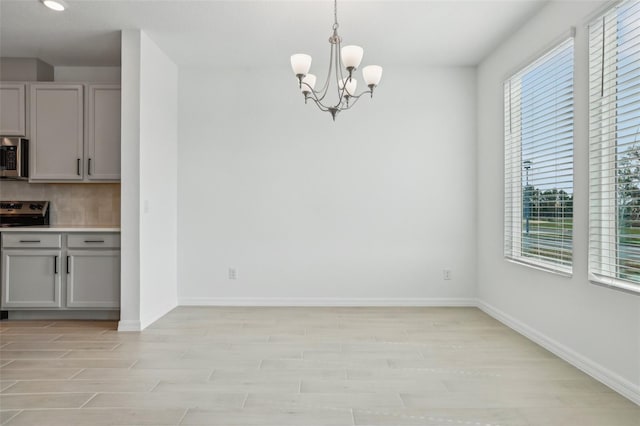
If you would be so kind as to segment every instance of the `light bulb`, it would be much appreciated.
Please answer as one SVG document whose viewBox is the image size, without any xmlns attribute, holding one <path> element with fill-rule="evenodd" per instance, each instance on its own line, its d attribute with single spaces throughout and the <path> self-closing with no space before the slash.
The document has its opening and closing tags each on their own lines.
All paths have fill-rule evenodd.
<svg viewBox="0 0 640 426">
<path fill-rule="evenodd" d="M 348 69 L 350 68 L 354 69 L 358 67 L 362 61 L 363 53 L 363 48 L 359 46 L 352 45 L 348 45 L 341 48 L 341 56 L 343 65 Z"/>
<path fill-rule="evenodd" d="M 303 92 L 311 92 L 314 88 L 316 81 L 316 76 L 313 74 L 308 74 L 302 79 L 301 90 Z"/>
<path fill-rule="evenodd" d="M 340 85 L 340 90 L 345 89 L 345 94 L 349 96 L 354 96 L 356 92 L 357 86 L 357 80 L 354 78 L 348 79 L 350 78 L 343 78 Z"/>
<path fill-rule="evenodd" d="M 305 75 L 308 73 L 310 68 L 312 59 L 310 55 L 304 54 L 295 54 L 291 56 L 291 64 L 293 71 L 296 76 Z"/>
<path fill-rule="evenodd" d="M 50 9 L 56 11 L 63 11 L 67 8 L 67 4 L 62 0 L 41 0 L 44 5 Z"/>
<path fill-rule="evenodd" d="M 382 72 L 383 70 L 381 66 L 373 65 L 363 67 L 362 71 L 363 77 L 368 87 L 372 85 L 377 86 L 381 80 Z"/>
</svg>

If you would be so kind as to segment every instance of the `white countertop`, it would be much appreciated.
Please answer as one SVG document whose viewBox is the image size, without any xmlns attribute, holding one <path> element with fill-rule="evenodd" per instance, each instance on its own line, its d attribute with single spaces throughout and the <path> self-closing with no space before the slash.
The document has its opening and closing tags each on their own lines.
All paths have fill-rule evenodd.
<svg viewBox="0 0 640 426">
<path fill-rule="evenodd" d="M 120 227 L 116 226 L 87 225 L 47 225 L 43 226 L 36 226 L 14 227 L 0 228 L 0 232 L 73 232 L 120 232 Z"/>
</svg>

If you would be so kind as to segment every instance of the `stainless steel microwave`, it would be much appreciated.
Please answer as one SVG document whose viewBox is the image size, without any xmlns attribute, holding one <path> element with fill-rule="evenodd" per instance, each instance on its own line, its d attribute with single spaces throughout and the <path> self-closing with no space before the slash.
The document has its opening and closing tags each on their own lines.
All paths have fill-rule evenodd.
<svg viewBox="0 0 640 426">
<path fill-rule="evenodd" d="M 29 140 L 19 137 L 0 137 L 0 178 L 17 180 L 28 179 L 29 175 Z"/>
</svg>

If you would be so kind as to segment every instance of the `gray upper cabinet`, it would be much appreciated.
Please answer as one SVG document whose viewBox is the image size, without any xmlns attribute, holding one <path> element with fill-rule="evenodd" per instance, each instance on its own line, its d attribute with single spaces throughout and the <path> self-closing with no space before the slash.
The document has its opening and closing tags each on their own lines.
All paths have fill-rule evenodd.
<svg viewBox="0 0 640 426">
<path fill-rule="evenodd" d="M 7 136 L 26 136 L 25 103 L 25 84 L 7 83 L 2 83 L 0 86 L 0 135 Z"/>
<path fill-rule="evenodd" d="M 84 111 L 83 84 L 33 83 L 30 86 L 30 129 L 31 147 L 30 145 L 31 180 L 70 181 L 83 181 Z"/>
<path fill-rule="evenodd" d="M 50 182 L 81 181 L 85 182 L 100 181 L 120 181 L 121 99 L 120 85 L 114 84 L 88 84 L 32 83 L 29 85 L 31 156 L 31 181 Z"/>
<path fill-rule="evenodd" d="M 121 93 L 119 85 L 101 85 L 88 85 L 88 131 L 85 150 L 86 178 L 90 180 L 120 180 L 120 163 L 121 117 Z"/>
</svg>

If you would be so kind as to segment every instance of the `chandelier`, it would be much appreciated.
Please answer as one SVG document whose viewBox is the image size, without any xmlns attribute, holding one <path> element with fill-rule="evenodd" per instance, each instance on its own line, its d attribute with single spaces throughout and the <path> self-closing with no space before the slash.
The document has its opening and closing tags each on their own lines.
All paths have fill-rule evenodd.
<svg viewBox="0 0 640 426">
<path fill-rule="evenodd" d="M 327 78 L 321 89 L 315 90 L 316 78 L 314 74 L 309 73 L 312 57 L 306 54 L 295 54 L 291 56 L 291 65 L 306 103 L 310 99 L 316 104 L 321 111 L 330 113 L 334 121 L 337 113 L 352 108 L 359 99 L 366 94 L 373 96 L 374 89 L 378 84 L 382 75 L 382 67 L 377 65 L 366 66 L 362 70 L 363 77 L 368 89 L 356 95 L 357 81 L 353 74 L 360 65 L 364 52 L 362 47 L 353 45 L 341 46 L 342 40 L 338 34 L 339 25 L 337 19 L 337 0 L 334 0 L 334 23 L 332 27 L 333 31 L 329 39 L 331 46 L 329 68 Z M 337 99 L 336 103 L 328 103 L 325 99 L 328 93 L 332 75 L 334 76 Z"/>
</svg>

